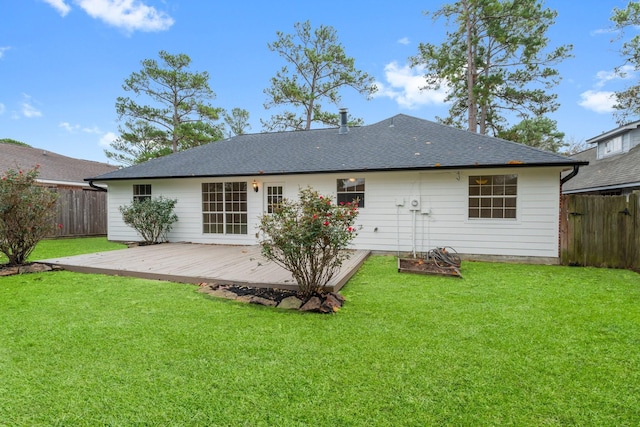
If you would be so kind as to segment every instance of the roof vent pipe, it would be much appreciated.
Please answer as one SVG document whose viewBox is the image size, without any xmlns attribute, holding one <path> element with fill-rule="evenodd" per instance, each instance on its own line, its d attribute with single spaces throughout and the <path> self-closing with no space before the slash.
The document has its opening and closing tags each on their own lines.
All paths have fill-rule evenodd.
<svg viewBox="0 0 640 427">
<path fill-rule="evenodd" d="M 349 111 L 345 108 L 341 108 L 339 111 L 340 115 L 340 123 L 339 134 L 345 134 L 348 132 L 347 119 L 347 111 Z"/>
</svg>

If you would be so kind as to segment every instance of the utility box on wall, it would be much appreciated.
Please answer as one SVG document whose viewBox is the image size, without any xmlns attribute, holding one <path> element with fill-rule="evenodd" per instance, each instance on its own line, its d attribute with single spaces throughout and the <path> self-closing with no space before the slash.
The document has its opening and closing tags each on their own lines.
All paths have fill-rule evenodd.
<svg viewBox="0 0 640 427">
<path fill-rule="evenodd" d="M 417 211 L 421 210 L 420 196 L 411 196 L 409 200 L 409 209 L 412 211 Z"/>
</svg>

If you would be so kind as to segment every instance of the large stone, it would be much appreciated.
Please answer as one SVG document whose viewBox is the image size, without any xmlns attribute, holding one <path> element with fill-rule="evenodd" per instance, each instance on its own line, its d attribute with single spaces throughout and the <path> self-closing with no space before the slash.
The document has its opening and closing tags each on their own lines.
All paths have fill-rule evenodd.
<svg viewBox="0 0 640 427">
<path fill-rule="evenodd" d="M 229 290 L 222 288 L 213 289 L 209 288 L 201 288 L 201 292 L 203 292 L 216 297 L 234 300 L 237 298 L 237 294 Z"/>
<path fill-rule="evenodd" d="M 273 307 L 277 305 L 277 302 L 273 300 L 256 296 L 254 295 L 245 295 L 237 298 L 238 301 L 248 302 L 249 303 L 262 305 L 267 306 L 271 306 Z"/>
<path fill-rule="evenodd" d="M 319 311 L 321 306 L 321 301 L 319 297 L 315 296 L 311 298 L 299 309 L 302 311 Z"/>
<path fill-rule="evenodd" d="M 53 269 L 48 265 L 39 263 L 35 263 L 33 264 L 25 265 L 19 267 L 19 274 L 30 273 L 45 272 L 50 271 Z"/>
<path fill-rule="evenodd" d="M 320 308 L 320 312 L 329 313 L 338 311 L 342 307 L 342 303 L 334 296 L 331 294 L 327 294 L 324 299 Z"/>
<path fill-rule="evenodd" d="M 346 301 L 345 300 L 344 296 L 336 292 L 332 292 L 328 294 L 332 296 L 335 298 L 342 304 Z"/>
<path fill-rule="evenodd" d="M 277 306 L 277 308 L 288 309 L 298 310 L 302 305 L 303 302 L 298 298 L 294 296 L 290 296 L 281 300 L 280 302 Z"/>
<path fill-rule="evenodd" d="M 0 268 L 0 276 L 8 276 L 18 274 L 19 270 L 19 267 L 17 266 L 13 266 L 11 267 L 4 267 Z"/>
</svg>

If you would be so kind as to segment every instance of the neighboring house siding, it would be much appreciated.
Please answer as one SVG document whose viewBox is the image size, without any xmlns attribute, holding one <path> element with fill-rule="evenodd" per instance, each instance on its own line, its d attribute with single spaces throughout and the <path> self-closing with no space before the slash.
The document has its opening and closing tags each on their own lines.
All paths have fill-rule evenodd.
<svg viewBox="0 0 640 427">
<path fill-rule="evenodd" d="M 134 231 L 123 223 L 118 207 L 132 202 L 134 184 L 152 184 L 152 197 L 162 196 L 179 200 L 175 210 L 179 220 L 167 237 L 171 241 L 248 245 L 257 243 L 255 235 L 259 216 L 266 210 L 265 186 L 271 184 L 283 185 L 285 198 L 297 198 L 299 188 L 310 186 L 322 194 L 336 195 L 336 180 L 343 178 L 365 178 L 365 208 L 361 208 L 357 223 L 363 227 L 354 243 L 354 247 L 379 251 L 423 252 L 437 246 L 451 246 L 461 254 L 558 257 L 559 168 L 505 168 L 497 169 L 432 171 L 426 172 L 410 171 L 396 172 L 344 173 L 205 179 L 199 178 L 116 181 L 109 182 L 109 240 L 136 241 L 140 239 Z M 246 181 L 248 185 L 247 198 L 249 223 L 247 235 L 202 234 L 201 186 L 202 182 L 220 182 Z M 468 219 L 468 175 L 511 174 L 518 173 L 517 216 L 516 220 Z M 410 200 L 416 197 L 421 200 L 420 210 L 414 214 L 409 207 Z M 251 187 L 254 177 L 259 184 L 259 192 L 255 193 Z"/>
<path fill-rule="evenodd" d="M 629 149 L 631 149 L 639 145 L 640 145 L 640 129 L 636 129 L 629 132 Z"/>
</svg>

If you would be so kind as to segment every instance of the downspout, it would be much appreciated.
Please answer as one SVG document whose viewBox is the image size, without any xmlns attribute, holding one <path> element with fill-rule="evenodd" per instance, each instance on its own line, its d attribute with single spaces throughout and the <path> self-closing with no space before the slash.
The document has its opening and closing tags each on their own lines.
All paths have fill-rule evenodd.
<svg viewBox="0 0 640 427">
<path fill-rule="evenodd" d="M 563 178 L 561 180 L 561 185 L 563 185 L 578 174 L 579 170 L 579 165 L 574 165 L 573 167 L 573 171 Z"/>
<path fill-rule="evenodd" d="M 100 187 L 94 184 L 93 181 L 94 180 L 89 180 L 88 183 L 90 187 L 99 191 L 105 192 L 109 191 L 106 188 Z"/>
</svg>

